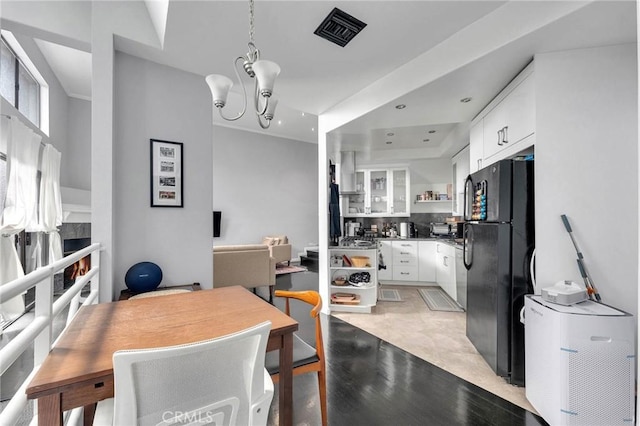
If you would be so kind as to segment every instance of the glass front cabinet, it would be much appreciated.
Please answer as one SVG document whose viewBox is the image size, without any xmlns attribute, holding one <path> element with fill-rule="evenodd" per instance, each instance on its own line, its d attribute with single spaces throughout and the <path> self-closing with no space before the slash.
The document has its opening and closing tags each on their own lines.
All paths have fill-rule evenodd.
<svg viewBox="0 0 640 426">
<path fill-rule="evenodd" d="M 409 170 L 405 168 L 373 168 L 356 171 L 356 193 L 342 197 L 344 217 L 350 217 L 377 216 L 382 217 L 391 216 L 408 217 L 410 213 L 408 200 L 410 187 L 409 182 Z"/>
</svg>

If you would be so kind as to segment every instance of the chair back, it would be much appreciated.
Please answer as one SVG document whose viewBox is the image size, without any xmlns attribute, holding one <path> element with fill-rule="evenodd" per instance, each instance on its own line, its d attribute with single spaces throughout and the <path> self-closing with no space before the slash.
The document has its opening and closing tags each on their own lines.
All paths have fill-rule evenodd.
<svg viewBox="0 0 640 426">
<path fill-rule="evenodd" d="M 264 368 L 264 360 L 271 323 L 267 321 L 258 325 L 239 332 L 218 338 L 195 343 L 176 346 L 150 349 L 116 351 L 113 357 L 115 388 L 114 412 L 113 425 L 155 425 L 186 424 L 265 425 L 274 391 L 272 382 Z"/>
<path fill-rule="evenodd" d="M 275 290 L 275 296 L 285 298 L 285 313 L 290 316 L 290 299 L 297 299 L 311 306 L 310 315 L 315 321 L 315 347 L 317 355 L 324 365 L 324 351 L 322 333 L 320 314 L 322 307 L 322 299 L 320 295 L 317 291 L 310 290 L 304 291 L 299 291 Z"/>
</svg>

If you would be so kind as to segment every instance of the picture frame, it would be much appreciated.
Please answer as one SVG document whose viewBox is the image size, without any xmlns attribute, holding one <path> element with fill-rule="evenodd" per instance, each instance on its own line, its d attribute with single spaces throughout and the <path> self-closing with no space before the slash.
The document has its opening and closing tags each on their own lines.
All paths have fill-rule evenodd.
<svg viewBox="0 0 640 426">
<path fill-rule="evenodd" d="M 184 198 L 183 189 L 183 143 L 154 139 L 150 139 L 150 203 L 151 207 L 183 207 Z"/>
</svg>

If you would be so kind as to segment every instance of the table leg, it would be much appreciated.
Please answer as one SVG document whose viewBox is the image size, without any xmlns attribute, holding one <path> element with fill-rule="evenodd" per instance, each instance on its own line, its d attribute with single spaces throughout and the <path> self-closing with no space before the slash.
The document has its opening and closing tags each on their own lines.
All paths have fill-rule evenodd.
<svg viewBox="0 0 640 426">
<path fill-rule="evenodd" d="M 293 360 L 293 333 L 288 333 L 283 336 L 283 344 L 282 348 L 279 352 L 280 356 L 279 404 L 279 418 L 281 426 L 289 426 L 293 425 L 293 410 L 292 406 L 293 376 L 292 364 Z"/>
<path fill-rule="evenodd" d="M 95 414 L 96 408 L 96 404 L 89 404 L 91 405 L 84 406 L 83 417 L 83 425 L 86 426 L 92 426 Z"/>
<path fill-rule="evenodd" d="M 61 394 L 53 394 L 51 395 L 43 396 L 37 400 L 38 410 L 38 426 L 59 426 L 63 424 L 63 416 L 61 404 Z"/>
</svg>

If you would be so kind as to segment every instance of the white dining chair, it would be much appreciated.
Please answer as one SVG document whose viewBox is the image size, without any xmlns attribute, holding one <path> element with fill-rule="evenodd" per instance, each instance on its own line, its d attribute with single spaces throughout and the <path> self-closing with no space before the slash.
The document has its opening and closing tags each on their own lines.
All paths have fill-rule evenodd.
<svg viewBox="0 0 640 426">
<path fill-rule="evenodd" d="M 218 338 L 184 345 L 145 349 L 116 351 L 113 356 L 114 378 L 114 398 L 98 402 L 93 425 L 108 426 L 210 424 L 239 425 L 266 425 L 270 406 L 274 392 L 273 382 L 265 368 L 264 360 L 271 324 L 267 321 L 239 332 Z"/>
</svg>

